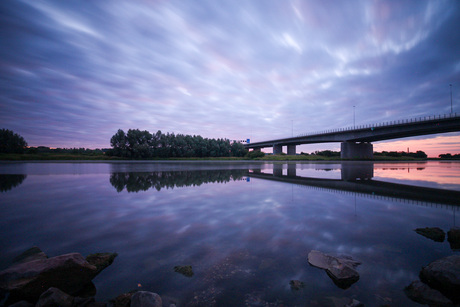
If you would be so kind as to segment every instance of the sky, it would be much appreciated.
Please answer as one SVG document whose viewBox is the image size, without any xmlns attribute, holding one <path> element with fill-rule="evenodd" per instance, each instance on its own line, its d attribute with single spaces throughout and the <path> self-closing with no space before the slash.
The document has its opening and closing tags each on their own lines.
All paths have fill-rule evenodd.
<svg viewBox="0 0 460 307">
<path fill-rule="evenodd" d="M 150 0 L 76 1 L 2 0 L 0 6 L 0 126 L 23 136 L 30 146 L 110 148 L 110 138 L 119 130 L 138 129 L 234 140 L 262 141 L 317 131 L 443 114 L 460 113 L 460 4 L 457 0 L 424 1 L 420 0 L 403 1 L 213 0 Z M 447 152 L 460 154 L 460 132 L 374 143 L 374 150 L 425 151 L 430 157 Z M 340 150 L 340 143 L 298 146 L 297 151 Z"/>
</svg>

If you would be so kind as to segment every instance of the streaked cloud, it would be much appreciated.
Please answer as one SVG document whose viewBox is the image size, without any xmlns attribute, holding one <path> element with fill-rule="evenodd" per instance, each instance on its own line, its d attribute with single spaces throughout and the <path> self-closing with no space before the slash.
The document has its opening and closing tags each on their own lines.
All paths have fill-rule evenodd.
<svg viewBox="0 0 460 307">
<path fill-rule="evenodd" d="M 449 84 L 453 84 L 454 111 L 460 110 L 460 35 L 457 30 L 460 26 L 460 5 L 453 1 L 357 1 L 351 2 L 281 1 L 159 1 L 153 2 L 116 0 L 112 2 L 40 1 L 4 1 L 0 3 L 0 38 L 3 47 L 0 51 L 0 126 L 18 132 L 32 145 L 45 145 L 57 147 L 109 147 L 110 137 L 120 128 L 125 130 L 132 128 L 201 135 L 205 137 L 261 140 L 314 131 L 351 126 L 354 108 L 357 123 L 367 124 L 450 112 L 450 91 Z M 419 149 L 423 150 L 427 144 L 422 142 Z"/>
</svg>

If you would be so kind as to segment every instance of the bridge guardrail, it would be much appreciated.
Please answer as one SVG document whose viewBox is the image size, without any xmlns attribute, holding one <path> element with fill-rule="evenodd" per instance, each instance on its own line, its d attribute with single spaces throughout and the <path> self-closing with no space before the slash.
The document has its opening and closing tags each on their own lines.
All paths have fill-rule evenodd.
<svg viewBox="0 0 460 307">
<path fill-rule="evenodd" d="M 353 127 L 349 127 L 333 129 L 315 132 L 311 132 L 298 135 L 295 137 L 301 137 L 326 134 L 338 132 L 342 132 L 354 130 L 366 129 L 370 129 L 380 127 L 396 126 L 398 125 L 410 123 L 416 123 L 427 122 L 442 119 L 446 119 L 451 118 L 460 117 L 457 113 L 449 113 L 451 114 L 438 115 L 421 117 L 408 119 L 398 120 L 380 123 L 374 124 L 361 125 Z"/>
</svg>

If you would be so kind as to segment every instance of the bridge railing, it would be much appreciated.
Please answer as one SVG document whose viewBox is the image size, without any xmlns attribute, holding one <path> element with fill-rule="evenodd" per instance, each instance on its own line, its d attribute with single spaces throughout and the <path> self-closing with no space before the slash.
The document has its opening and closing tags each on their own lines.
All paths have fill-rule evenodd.
<svg viewBox="0 0 460 307">
<path fill-rule="evenodd" d="M 328 134 L 332 133 L 349 131 L 356 130 L 366 129 L 370 129 L 378 127 L 384 127 L 401 125 L 411 123 L 416 123 L 427 122 L 441 119 L 445 119 L 459 117 L 460 115 L 457 115 L 457 113 L 452 113 L 448 114 L 428 116 L 399 120 L 384 122 L 375 124 L 357 125 L 359 126 L 340 128 L 327 130 L 314 132 L 310 132 L 298 135 L 295 137 L 303 137 L 307 136 Z"/>
</svg>

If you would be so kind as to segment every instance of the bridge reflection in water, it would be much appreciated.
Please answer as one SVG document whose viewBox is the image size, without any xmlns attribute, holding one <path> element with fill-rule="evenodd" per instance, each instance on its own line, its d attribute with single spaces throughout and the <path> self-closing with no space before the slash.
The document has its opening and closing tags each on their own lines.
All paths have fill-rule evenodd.
<svg viewBox="0 0 460 307">
<path fill-rule="evenodd" d="M 153 188 L 157 190 L 193 186 L 209 183 L 225 183 L 231 181 L 245 180 L 246 177 L 289 183 L 299 186 L 332 191 L 338 193 L 351 193 L 355 195 L 380 199 L 388 199 L 401 202 L 450 209 L 456 211 L 460 210 L 460 191 L 417 186 L 413 185 L 388 182 L 374 179 L 374 163 L 370 162 L 360 163 L 345 161 L 338 164 L 318 165 L 319 170 L 330 171 L 340 169 L 340 175 L 333 171 L 337 178 L 333 179 L 299 176 L 298 173 L 303 173 L 301 165 L 294 162 L 286 163 L 273 163 L 259 164 L 240 169 L 201 169 L 175 170 L 167 168 L 159 171 L 147 172 L 126 172 L 116 169 L 111 173 L 110 180 L 111 184 L 119 192 L 123 191 L 134 192 L 146 191 Z"/>
<path fill-rule="evenodd" d="M 353 164 L 345 162 L 341 164 L 341 179 L 328 179 L 297 176 L 297 165 L 293 163 L 285 163 L 273 164 L 273 172 L 259 169 L 250 169 L 247 174 L 248 177 L 288 183 L 306 187 L 318 188 L 340 193 L 350 193 L 364 197 L 368 197 L 380 199 L 389 199 L 412 204 L 435 207 L 439 207 L 452 210 L 459 211 L 460 207 L 460 191 L 423 187 L 418 186 L 381 181 L 372 179 L 374 175 L 374 163 Z M 284 165 L 287 169 L 286 175 L 282 174 Z"/>
</svg>

